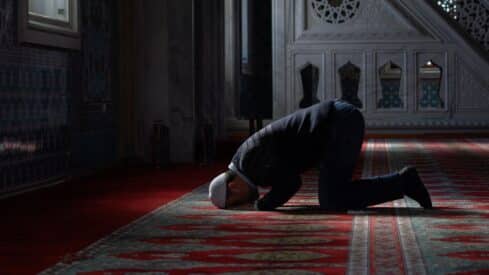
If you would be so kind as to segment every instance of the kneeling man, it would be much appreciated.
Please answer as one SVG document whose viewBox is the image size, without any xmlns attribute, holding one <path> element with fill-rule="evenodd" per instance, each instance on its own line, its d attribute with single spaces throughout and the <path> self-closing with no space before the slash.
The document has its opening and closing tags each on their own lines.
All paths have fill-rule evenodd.
<svg viewBox="0 0 489 275">
<path fill-rule="evenodd" d="M 339 210 L 358 209 L 402 198 L 405 195 L 415 200 L 424 208 L 432 208 L 431 198 L 414 167 L 405 167 L 401 171 L 386 175 L 352 181 L 352 176 L 357 159 L 360 153 L 364 136 L 364 119 L 360 111 L 349 103 L 339 100 L 325 101 L 295 112 L 268 125 L 247 139 L 239 148 L 233 157 L 227 171 L 212 179 L 209 189 L 209 198 L 216 207 L 224 209 L 247 203 L 254 203 L 255 210 L 272 210 L 286 203 L 301 187 L 301 174 L 308 169 L 319 165 L 318 195 L 320 208 L 328 210 Z M 259 199 L 258 187 L 271 187 L 270 191 Z"/>
</svg>

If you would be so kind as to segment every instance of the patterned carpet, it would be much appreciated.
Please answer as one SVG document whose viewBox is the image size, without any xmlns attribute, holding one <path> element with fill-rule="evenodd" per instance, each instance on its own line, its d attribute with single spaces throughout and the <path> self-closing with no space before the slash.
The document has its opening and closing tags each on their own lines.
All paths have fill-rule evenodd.
<svg viewBox="0 0 489 275">
<path fill-rule="evenodd" d="M 108 236 L 44 272 L 44 274 L 178 274 L 200 273 L 275 274 L 481 274 L 489 274 L 489 139 L 418 140 L 414 139 L 371 139 L 364 143 L 362 156 L 354 177 L 375 175 L 398 169 L 407 164 L 416 165 L 433 198 L 435 209 L 426 211 L 419 208 L 413 200 L 405 199 L 377 206 L 367 210 L 344 213 L 335 213 L 320 211 L 316 208 L 316 185 L 317 173 L 312 171 L 303 175 L 304 185 L 300 192 L 285 206 L 274 212 L 258 212 L 241 209 L 233 211 L 217 210 L 207 201 L 207 185 L 202 186 L 179 199 L 156 210 Z"/>
</svg>

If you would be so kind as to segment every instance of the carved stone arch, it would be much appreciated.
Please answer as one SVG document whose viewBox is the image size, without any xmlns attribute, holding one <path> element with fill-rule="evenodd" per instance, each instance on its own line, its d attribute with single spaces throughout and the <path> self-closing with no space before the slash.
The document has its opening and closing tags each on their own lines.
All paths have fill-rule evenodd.
<svg viewBox="0 0 489 275">
<path fill-rule="evenodd" d="M 433 60 L 429 60 L 420 67 L 418 72 L 419 86 L 420 97 L 419 100 L 419 107 L 422 109 L 442 109 L 445 107 L 445 103 L 441 95 L 441 86 L 443 74 L 443 68 L 437 64 Z"/>
<path fill-rule="evenodd" d="M 299 108 L 305 108 L 315 104 L 319 102 L 317 95 L 319 83 L 319 77 L 320 69 L 316 66 L 308 62 L 302 66 L 299 70 L 301 77 L 303 96 L 299 103 Z"/>
<path fill-rule="evenodd" d="M 341 99 L 346 101 L 350 103 L 359 108 L 363 108 L 363 104 L 358 96 L 359 86 L 361 74 L 361 69 L 350 61 L 349 61 L 338 69 L 339 74 L 340 78 L 341 88 L 342 94 Z"/>
<path fill-rule="evenodd" d="M 381 87 L 381 97 L 377 103 L 377 109 L 394 109 L 403 108 L 404 104 L 400 94 L 401 88 L 401 83 L 403 72 L 402 68 L 398 65 L 392 61 L 388 61 L 378 69 L 379 79 Z"/>
</svg>

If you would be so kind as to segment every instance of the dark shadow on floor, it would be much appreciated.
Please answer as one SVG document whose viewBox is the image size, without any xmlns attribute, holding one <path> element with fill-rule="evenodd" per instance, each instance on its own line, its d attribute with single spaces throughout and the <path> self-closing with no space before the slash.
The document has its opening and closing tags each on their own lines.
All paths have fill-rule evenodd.
<svg viewBox="0 0 489 275">
<path fill-rule="evenodd" d="M 438 218 L 464 216 L 476 216 L 482 214 L 482 212 L 444 207 L 440 207 L 432 209 L 415 208 L 407 207 L 375 207 L 358 210 L 338 211 L 323 210 L 316 206 L 285 206 L 276 210 L 277 212 L 285 214 L 296 215 L 316 215 L 320 214 L 329 215 L 333 215 L 344 214 L 358 216 L 399 216 L 434 217 Z"/>
</svg>

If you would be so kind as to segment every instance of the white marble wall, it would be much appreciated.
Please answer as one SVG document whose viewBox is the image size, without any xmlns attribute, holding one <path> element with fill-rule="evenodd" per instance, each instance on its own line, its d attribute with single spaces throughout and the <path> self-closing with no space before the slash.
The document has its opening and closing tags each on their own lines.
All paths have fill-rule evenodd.
<svg viewBox="0 0 489 275">
<path fill-rule="evenodd" d="M 359 6 L 345 22 L 340 24 L 328 23 L 318 17 L 312 5 L 325 3 L 327 10 L 329 0 L 273 0 L 274 44 L 274 117 L 278 118 L 297 109 L 303 92 L 299 71 L 308 62 L 320 68 L 320 79 L 318 97 L 323 100 L 341 97 L 338 68 L 350 61 L 362 70 L 358 94 L 364 105 L 362 109 L 370 129 L 396 129 L 401 128 L 426 130 L 445 128 L 452 129 L 489 128 L 489 79 L 486 75 L 489 70 L 489 63 L 482 56 L 429 5 L 422 0 L 402 0 L 398 1 L 376 0 L 361 0 Z M 404 102 L 404 107 L 390 109 L 378 108 L 377 103 L 381 96 L 381 88 L 378 69 L 390 60 L 402 68 L 400 95 Z M 442 67 L 442 75 L 440 95 L 445 104 L 439 108 L 421 108 L 420 103 L 421 93 L 419 75 L 419 67 L 430 60 Z M 350 0 L 353 5 L 358 1 Z"/>
</svg>

